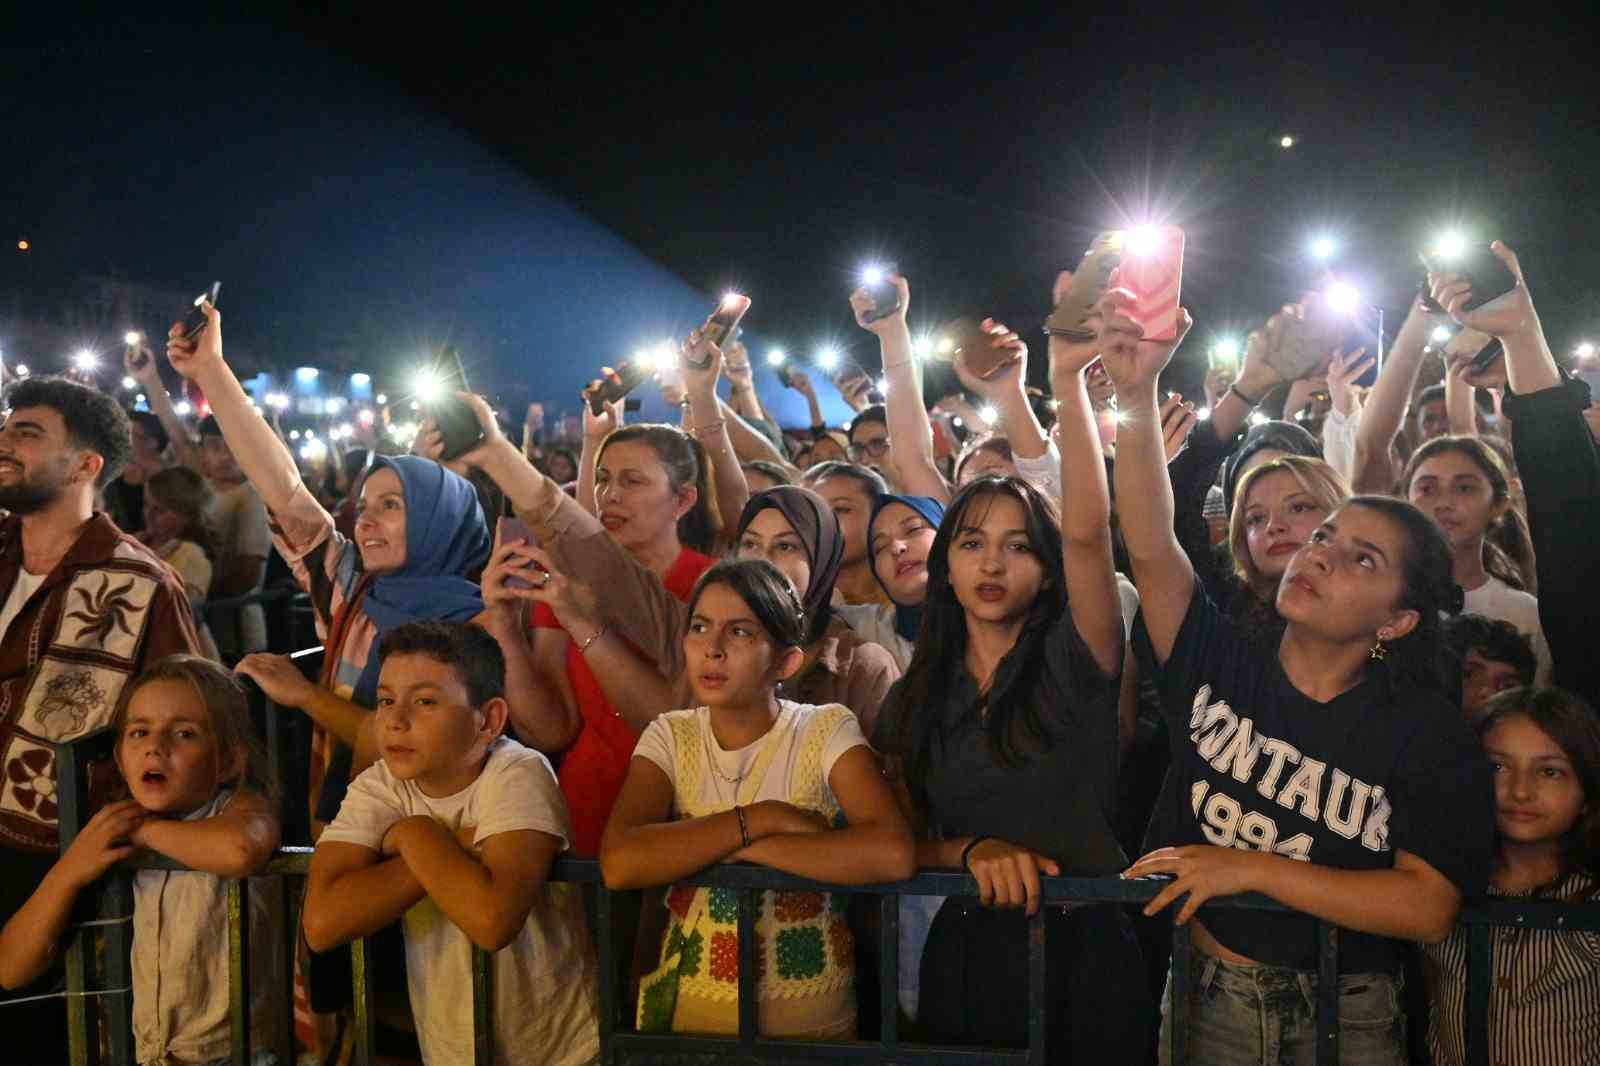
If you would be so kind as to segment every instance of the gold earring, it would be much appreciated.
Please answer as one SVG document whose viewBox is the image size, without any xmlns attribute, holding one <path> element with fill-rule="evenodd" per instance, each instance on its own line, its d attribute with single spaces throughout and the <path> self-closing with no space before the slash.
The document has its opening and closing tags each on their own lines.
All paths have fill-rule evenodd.
<svg viewBox="0 0 1600 1066">
<path fill-rule="evenodd" d="M 1382 663 L 1387 655 L 1387 648 L 1380 636 L 1375 642 L 1370 652 L 1370 661 Z"/>
</svg>

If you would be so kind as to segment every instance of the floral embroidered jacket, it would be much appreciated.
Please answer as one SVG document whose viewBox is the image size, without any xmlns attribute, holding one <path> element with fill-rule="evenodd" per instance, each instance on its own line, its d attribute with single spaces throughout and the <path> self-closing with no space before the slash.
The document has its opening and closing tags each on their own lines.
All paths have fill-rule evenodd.
<svg viewBox="0 0 1600 1066">
<path fill-rule="evenodd" d="M 60 563 L 39 586 L 0 639 L 0 846 L 17 851 L 51 855 L 57 848 L 56 768 L 53 745 L 109 724 L 124 684 L 156 659 L 178 652 L 198 653 L 200 647 L 182 580 L 146 547 L 119 529 L 105 513 L 96 512 Z M 0 604 L 8 597 L 21 566 L 21 519 L 13 514 L 0 521 Z"/>
</svg>

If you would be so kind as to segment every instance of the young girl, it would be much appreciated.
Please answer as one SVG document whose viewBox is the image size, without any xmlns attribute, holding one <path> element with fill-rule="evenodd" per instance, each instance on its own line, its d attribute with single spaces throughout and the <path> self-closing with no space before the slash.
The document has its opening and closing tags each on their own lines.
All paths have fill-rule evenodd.
<svg viewBox="0 0 1600 1066">
<path fill-rule="evenodd" d="M 1140 502 L 1120 513 L 1153 653 L 1162 667 L 1163 706 L 1175 738 L 1174 768 L 1189 806 L 1175 828 L 1174 846 L 1156 849 L 1132 865 L 1124 876 L 1164 875 L 1172 879 L 1144 910 L 1152 916 L 1174 902 L 1194 945 L 1187 1053 L 1197 1064 L 1284 1060 L 1313 1055 L 1318 955 L 1311 916 L 1342 926 L 1339 961 L 1340 1051 L 1347 1062 L 1404 1062 L 1400 940 L 1437 941 L 1449 933 L 1462 897 L 1482 891 L 1493 841 L 1463 828 L 1487 822 L 1492 795 L 1486 767 L 1447 690 L 1440 666 L 1440 616 L 1452 597 L 1449 549 L 1429 519 L 1405 502 L 1383 497 L 1354 497 L 1326 518 L 1289 560 L 1275 597 L 1285 627 L 1275 643 L 1258 642 L 1211 603 L 1172 531 L 1172 504 L 1159 421 L 1156 380 L 1179 342 L 1145 342 L 1133 322 L 1114 314 L 1101 332 L 1100 345 L 1123 414 L 1116 471 L 1118 500 Z M 1296 915 L 1218 909 L 1192 921 L 1207 899 L 1255 890 L 1303 913 Z"/>
<path fill-rule="evenodd" d="M 690 623 L 682 647 L 697 707 L 662 714 L 643 732 L 604 835 L 600 860 L 607 885 L 615 889 L 664 885 L 715 863 L 731 860 L 756 862 L 815 880 L 843 885 L 905 879 L 913 870 L 912 836 L 851 712 L 842 706 L 797 704 L 777 696 L 778 684 L 800 667 L 805 630 L 801 604 L 789 580 L 763 559 L 719 563 L 702 576 L 689 600 Z M 841 899 L 827 892 L 764 893 L 757 925 L 759 1029 L 766 1036 L 850 1038 L 855 1032 L 854 950 Z M 637 1021 L 642 1031 L 737 1032 L 737 893 L 725 890 L 674 888 L 666 895 L 669 923 L 657 968 L 642 983 Z"/>
<path fill-rule="evenodd" d="M 190 867 L 189 871 L 142 870 L 135 873 L 132 955 L 134 1053 L 140 1063 L 211 1063 L 227 1056 L 230 1044 L 227 914 L 224 880 L 247 877 L 265 863 L 277 846 L 280 830 L 264 754 L 251 735 L 245 692 L 223 668 L 197 656 L 176 655 L 157 661 L 126 688 L 113 723 L 117 732 L 116 763 L 130 797 L 104 806 L 85 825 L 26 904 L 0 932 L 0 984 L 13 988 L 45 969 L 58 950 L 77 896 L 119 861 L 144 848 Z M 277 984 L 267 893 L 252 893 L 253 960 L 258 964 L 250 985 L 258 1048 L 267 1047 L 273 1030 L 270 994 Z"/>
<path fill-rule="evenodd" d="M 1502 693 L 1486 703 L 1473 722 L 1494 772 L 1498 847 L 1489 896 L 1600 903 L 1600 717 L 1580 699 L 1561 690 L 1521 688 Z M 1600 1061 L 1600 933 L 1494 927 L 1492 931 L 1492 986 L 1488 1022 L 1489 1061 L 1550 1066 L 1579 1066 Z M 1463 1024 L 1467 990 L 1467 934 L 1458 926 L 1445 941 L 1424 947 L 1432 1005 L 1428 1037 L 1434 1066 L 1461 1066 L 1467 1061 Z"/>
<path fill-rule="evenodd" d="M 1286 453 L 1250 469 L 1240 480 L 1229 525 L 1229 545 L 1237 578 L 1249 589 L 1256 604 L 1271 605 L 1290 559 L 1322 522 L 1350 496 L 1344 480 L 1324 461 Z"/>
<path fill-rule="evenodd" d="M 1401 480 L 1410 501 L 1434 519 L 1452 547 L 1454 581 L 1464 592 L 1464 611 L 1510 622 L 1532 641 L 1538 662 L 1537 683 L 1546 683 L 1550 670 L 1550 654 L 1539 619 L 1538 600 L 1524 590 L 1523 575 L 1503 550 L 1485 540 L 1491 528 L 1510 523 L 1526 540 L 1526 530 L 1510 502 L 1508 474 L 1500 457 L 1480 440 L 1470 437 L 1440 437 L 1429 441 L 1414 453 Z"/>
<path fill-rule="evenodd" d="M 1063 478 L 1072 486 L 1064 516 L 1023 478 L 983 478 L 966 485 L 952 501 L 927 552 L 921 626 L 910 668 L 885 704 L 878 735 L 914 821 L 924 827 L 917 851 L 919 866 L 964 868 L 978 882 L 978 898 L 949 898 L 938 910 L 921 957 L 917 1021 L 922 1036 L 935 1042 L 1026 1044 L 1028 1035 L 1026 914 L 1038 911 L 1040 874 L 1107 875 L 1126 864 L 1113 829 L 1118 755 L 1118 699 L 1124 637 L 1098 431 L 1082 374 L 1093 352 L 1052 351 L 1052 382 L 1060 404 L 1059 443 Z M 1126 915 L 1117 907 L 1048 908 L 1050 965 L 1047 970 L 1048 1062 L 1097 1063 L 1139 1057 L 1149 1028 L 1140 954 Z M 889 583 L 897 573 L 892 535 L 878 570 L 898 602 L 914 591 Z M 900 503 L 884 509 L 873 529 L 893 528 L 916 512 Z"/>
</svg>

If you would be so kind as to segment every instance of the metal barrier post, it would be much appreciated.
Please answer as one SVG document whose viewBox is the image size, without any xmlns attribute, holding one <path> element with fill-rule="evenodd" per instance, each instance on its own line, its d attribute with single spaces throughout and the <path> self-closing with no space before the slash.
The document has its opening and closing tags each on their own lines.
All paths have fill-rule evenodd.
<svg viewBox="0 0 1600 1066">
<path fill-rule="evenodd" d="M 1041 905 L 1035 914 L 1028 919 L 1029 979 L 1028 997 L 1029 1011 L 1027 1066 L 1043 1066 L 1046 1060 L 1047 1021 L 1048 1007 L 1046 992 L 1047 940 L 1046 907 Z"/>
<path fill-rule="evenodd" d="M 1338 1066 L 1340 1031 L 1339 1026 L 1339 973 L 1338 966 L 1339 932 L 1338 927 L 1327 921 L 1318 921 L 1319 965 L 1317 1007 L 1317 1029 L 1316 1060 L 1317 1066 Z"/>
<path fill-rule="evenodd" d="M 737 1005 L 738 1009 L 738 1039 L 741 1052 L 748 1055 L 754 1052 L 759 1029 L 757 986 L 758 947 L 756 921 L 761 906 L 761 896 L 756 889 L 744 889 L 739 892 L 737 921 L 738 943 Z M 709 943 L 704 948 L 708 962 L 711 957 L 712 947 Z M 777 959 L 769 960 L 770 965 L 777 967 Z"/>
<path fill-rule="evenodd" d="M 494 956 L 473 944 L 471 956 L 471 965 L 474 1048 L 474 1066 L 494 1066 L 494 1047 L 491 962 Z"/>
<path fill-rule="evenodd" d="M 901 898 L 898 894 L 886 894 L 880 898 L 879 915 L 880 1043 L 886 1061 L 892 1061 L 898 1052 L 898 997 L 899 973 L 898 930 L 899 903 Z"/>
<path fill-rule="evenodd" d="M 352 981 L 356 1063 L 360 1066 L 373 1066 L 376 1054 L 376 1021 L 371 1000 L 371 980 L 370 959 L 367 939 L 361 938 L 351 942 Z"/>
<path fill-rule="evenodd" d="M 229 998 L 231 1053 L 234 1066 L 248 1066 L 252 1052 L 249 983 L 251 973 L 249 916 L 250 908 L 248 878 L 227 881 L 226 900 L 229 946 Z"/>
<path fill-rule="evenodd" d="M 597 888 L 597 914 L 596 949 L 598 968 L 598 1005 L 600 1057 L 601 1066 L 614 1066 L 615 1061 L 612 1036 L 619 1019 L 617 982 L 615 961 L 616 957 L 612 924 L 613 918 L 613 897 L 610 889 L 602 881 Z"/>
<path fill-rule="evenodd" d="M 1490 925 L 1474 923 L 1467 925 L 1467 992 L 1465 1005 L 1464 1032 L 1468 1066 L 1489 1066 L 1488 1022 L 1492 975 L 1492 931 Z"/>
</svg>

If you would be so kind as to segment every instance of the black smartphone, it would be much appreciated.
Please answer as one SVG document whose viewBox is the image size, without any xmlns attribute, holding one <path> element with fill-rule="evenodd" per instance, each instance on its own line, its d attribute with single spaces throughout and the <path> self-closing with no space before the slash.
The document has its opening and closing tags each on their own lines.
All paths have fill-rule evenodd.
<svg viewBox="0 0 1600 1066">
<path fill-rule="evenodd" d="M 455 395 L 457 391 L 471 391 L 457 348 L 451 346 L 444 350 L 454 376 L 447 371 L 448 380 L 442 385 L 439 397 L 427 403 L 426 407 L 441 435 L 443 447 L 441 459 L 453 459 L 474 447 L 484 439 L 484 433 L 475 413 L 467 403 Z"/>
<path fill-rule="evenodd" d="M 625 413 L 635 413 L 642 409 L 642 401 L 636 398 L 630 397 L 625 399 L 623 408 Z"/>
<path fill-rule="evenodd" d="M 650 369 L 631 360 L 623 360 L 614 369 L 614 377 L 603 378 L 599 387 L 593 390 L 589 396 L 590 411 L 597 416 L 602 413 L 606 404 L 622 399 L 651 377 Z"/>
<path fill-rule="evenodd" d="M 880 268 L 875 268 L 864 275 L 862 287 L 874 301 L 874 309 L 863 313 L 862 317 L 865 322 L 874 322 L 890 316 L 900 309 L 900 297 L 898 288 L 891 279 L 892 275 L 899 274 L 898 264 L 890 264 Z"/>
<path fill-rule="evenodd" d="M 1420 257 L 1426 270 L 1434 274 L 1451 273 L 1460 275 L 1471 284 L 1471 292 L 1462 310 L 1474 310 L 1515 288 L 1516 281 L 1510 270 L 1491 250 L 1488 245 L 1472 244 L 1458 250 L 1445 251 L 1438 249 L 1424 253 Z M 1424 305 L 1428 310 L 1438 312 L 1444 309 L 1429 295 L 1427 280 L 1425 276 L 1422 282 L 1422 296 Z"/>
<path fill-rule="evenodd" d="M 207 301 L 216 308 L 220 289 L 220 281 L 214 281 L 208 291 L 196 297 L 191 308 L 186 317 L 184 327 L 184 340 L 193 340 L 206 326 L 208 321 L 201 305 Z"/>
</svg>

